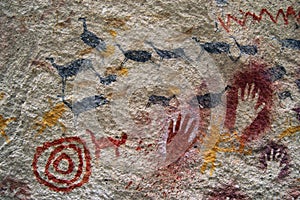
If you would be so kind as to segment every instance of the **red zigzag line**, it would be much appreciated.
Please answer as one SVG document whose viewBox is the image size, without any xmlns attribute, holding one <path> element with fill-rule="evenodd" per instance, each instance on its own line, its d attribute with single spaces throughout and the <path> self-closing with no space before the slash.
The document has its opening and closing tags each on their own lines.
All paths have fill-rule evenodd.
<svg viewBox="0 0 300 200">
<path fill-rule="evenodd" d="M 241 26 L 245 26 L 248 16 L 251 16 L 254 21 L 258 21 L 259 22 L 261 21 L 264 14 L 268 15 L 272 22 L 276 24 L 277 24 L 279 16 L 282 15 L 283 17 L 283 19 L 286 25 L 290 22 L 288 22 L 288 18 L 290 15 L 292 16 L 296 19 L 299 24 L 300 22 L 300 10 L 297 15 L 296 11 L 292 8 L 294 7 L 290 6 L 287 8 L 286 15 L 283 10 L 284 9 L 279 9 L 275 18 L 274 17 L 266 8 L 263 8 L 258 16 L 254 13 L 249 12 L 249 11 L 245 13 L 243 18 L 244 19 L 239 19 L 236 17 L 230 14 L 227 14 L 227 20 L 226 24 L 219 16 L 218 19 L 223 27 L 227 32 L 230 32 L 229 28 L 231 27 L 230 21 L 233 20 L 239 24 Z M 242 13 L 244 13 L 241 9 L 240 11 Z"/>
</svg>

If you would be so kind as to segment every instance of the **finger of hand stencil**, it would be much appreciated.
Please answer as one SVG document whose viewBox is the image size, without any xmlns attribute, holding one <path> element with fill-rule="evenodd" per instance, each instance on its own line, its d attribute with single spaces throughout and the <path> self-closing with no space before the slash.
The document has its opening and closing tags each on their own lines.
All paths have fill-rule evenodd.
<svg viewBox="0 0 300 200">
<path fill-rule="evenodd" d="M 172 119 L 169 124 L 168 131 L 169 134 L 174 132 L 174 124 Z"/>
<path fill-rule="evenodd" d="M 189 114 L 187 114 L 184 118 L 184 120 L 181 126 L 181 130 L 186 130 L 186 128 L 190 119 L 191 119 Z"/>
<path fill-rule="evenodd" d="M 254 97 L 251 96 L 253 96 L 253 92 L 255 88 L 255 84 L 253 83 L 252 83 L 249 89 L 248 94 L 249 95 L 247 95 L 249 99 Z"/>
<path fill-rule="evenodd" d="M 238 100 L 239 104 L 241 100 L 242 102 L 242 89 L 240 87 L 238 90 Z"/>
<path fill-rule="evenodd" d="M 175 132 L 178 132 L 180 128 L 181 119 L 182 117 L 181 118 L 181 113 L 179 113 L 176 123 L 175 128 Z"/>
<path fill-rule="evenodd" d="M 196 128 L 196 120 L 192 120 L 192 122 L 191 122 L 189 127 L 187 131 L 185 133 L 189 134 L 193 132 Z"/>
<path fill-rule="evenodd" d="M 247 83 L 244 89 L 244 93 L 242 93 L 242 97 L 245 102 L 248 98 L 248 95 L 250 88 L 249 84 Z"/>
</svg>

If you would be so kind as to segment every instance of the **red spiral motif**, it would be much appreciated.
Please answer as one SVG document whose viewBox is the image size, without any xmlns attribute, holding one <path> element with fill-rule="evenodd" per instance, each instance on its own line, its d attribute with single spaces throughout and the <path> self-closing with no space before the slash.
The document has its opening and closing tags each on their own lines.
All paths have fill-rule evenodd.
<svg viewBox="0 0 300 200">
<path fill-rule="evenodd" d="M 83 141 L 78 137 L 66 137 L 68 138 L 63 138 L 49 142 L 44 143 L 42 147 L 37 147 L 32 164 L 34 173 L 38 182 L 48 187 L 52 190 L 59 192 L 68 192 L 74 189 L 74 188 L 82 186 L 85 183 L 87 183 L 91 174 L 90 154 Z M 68 167 L 61 169 L 60 165 L 63 162 L 67 163 Z M 43 163 L 45 157 L 48 158 L 45 166 Z"/>
</svg>

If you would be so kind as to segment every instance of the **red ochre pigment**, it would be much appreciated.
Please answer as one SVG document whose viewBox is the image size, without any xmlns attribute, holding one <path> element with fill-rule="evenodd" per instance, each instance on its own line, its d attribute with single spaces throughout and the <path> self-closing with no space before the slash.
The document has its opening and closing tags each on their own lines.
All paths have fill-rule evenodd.
<svg viewBox="0 0 300 200">
<path fill-rule="evenodd" d="M 269 18 L 273 23 L 277 24 L 278 22 L 279 16 L 282 16 L 282 18 L 281 18 L 284 22 L 285 25 L 289 24 L 289 16 L 293 16 L 295 20 L 299 23 L 300 23 L 300 12 L 296 13 L 292 6 L 289 6 L 286 10 L 286 14 L 283 9 L 279 9 L 275 17 L 265 8 L 261 9 L 261 10 L 258 16 L 254 13 L 247 11 L 249 12 L 245 12 L 241 10 L 238 11 L 244 15 L 242 19 L 239 19 L 233 15 L 229 14 L 227 14 L 227 19 L 226 24 L 220 17 L 218 18 L 221 25 L 227 32 L 230 32 L 231 20 L 235 21 L 238 24 L 243 27 L 244 26 L 246 25 L 247 19 L 252 18 L 253 22 L 254 21 L 260 22 L 263 18 L 263 16 L 269 16 Z"/>
<path fill-rule="evenodd" d="M 255 87 L 252 94 L 253 96 L 259 89 L 259 95 L 258 102 L 256 108 L 265 103 L 265 107 L 260 111 L 255 119 L 246 129 L 242 131 L 241 140 L 241 145 L 256 139 L 264 133 L 270 127 L 271 119 L 271 109 L 273 105 L 273 98 L 272 100 L 273 90 L 272 83 L 267 79 L 265 71 L 267 65 L 252 62 L 247 70 L 236 73 L 231 84 L 232 88 L 227 92 L 227 106 L 225 122 L 225 127 L 229 129 L 233 129 L 235 125 L 236 117 L 236 111 L 238 104 L 238 90 L 240 87 L 243 95 L 246 85 L 251 85 L 254 83 Z"/>
<path fill-rule="evenodd" d="M 91 166 L 90 161 L 91 159 L 90 154 L 84 142 L 78 137 L 66 137 L 68 138 L 63 138 L 49 142 L 44 143 L 42 147 L 37 147 L 34 157 L 32 165 L 34 174 L 39 182 L 44 185 L 57 192 L 69 192 L 75 188 L 79 187 L 88 182 L 89 178 L 91 174 Z M 61 153 L 64 149 L 72 150 L 76 153 L 78 157 L 77 170 L 73 178 L 69 180 L 58 178 L 57 175 L 66 175 L 71 174 L 74 170 L 74 163 L 70 156 L 65 153 Z M 44 167 L 42 166 L 38 166 L 40 156 L 50 148 L 55 148 L 51 152 L 48 158 L 47 162 Z M 64 170 L 59 169 L 59 164 L 62 160 L 66 160 L 68 163 L 68 169 L 64 171 Z M 49 171 L 49 167 L 53 165 L 54 169 L 57 174 L 53 174 Z M 44 171 L 45 177 L 39 174 Z M 82 159 L 84 155 L 84 160 Z"/>
</svg>

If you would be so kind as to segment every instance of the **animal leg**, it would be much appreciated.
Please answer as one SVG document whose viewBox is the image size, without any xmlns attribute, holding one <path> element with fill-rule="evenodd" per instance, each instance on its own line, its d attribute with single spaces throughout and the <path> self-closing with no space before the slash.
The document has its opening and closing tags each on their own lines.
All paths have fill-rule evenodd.
<svg viewBox="0 0 300 200">
<path fill-rule="evenodd" d="M 197 58 L 196 59 L 198 62 L 203 54 L 204 50 L 201 46 L 201 50 Z"/>
<path fill-rule="evenodd" d="M 125 57 L 125 58 L 122 62 L 120 66 L 123 67 L 123 66 L 128 60 L 129 59 Z"/>
<path fill-rule="evenodd" d="M 45 131 L 46 127 L 46 125 L 44 123 L 40 122 L 38 122 L 37 125 L 39 125 L 41 127 L 39 131 L 38 129 L 38 131 L 35 135 L 35 137 L 40 134 L 41 134 Z"/>
<path fill-rule="evenodd" d="M 58 123 L 59 123 L 61 127 L 63 132 L 65 133 L 66 131 L 66 127 L 63 123 L 58 121 Z"/>
<path fill-rule="evenodd" d="M 65 92 L 66 82 L 66 78 L 62 78 L 62 99 L 64 102 Z"/>
<path fill-rule="evenodd" d="M 158 67 L 160 67 L 160 64 L 156 64 L 153 60 L 150 59 L 150 62 Z"/>
<path fill-rule="evenodd" d="M 235 60 L 233 57 L 230 51 L 228 53 L 229 58 L 234 62 L 236 62 L 240 59 L 241 55 L 241 51 L 239 48 L 240 52 L 239 55 Z"/>
<path fill-rule="evenodd" d="M 207 166 L 207 162 L 204 162 L 201 167 L 200 170 L 200 171 L 203 175 L 206 170 Z"/>
<path fill-rule="evenodd" d="M 212 176 L 214 171 L 215 171 L 216 166 L 213 162 L 211 165 L 210 172 L 210 176 Z"/>
<path fill-rule="evenodd" d="M 7 135 L 4 130 L 1 130 L 1 134 L 5 139 L 8 144 L 10 141 L 9 137 Z"/>
</svg>

